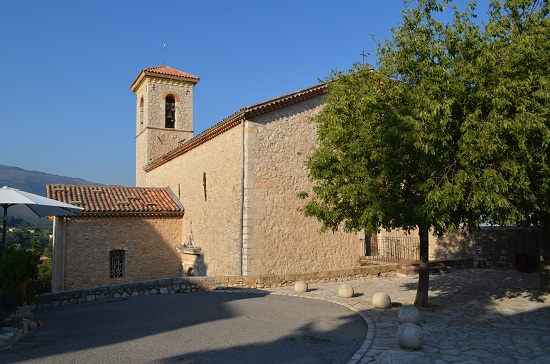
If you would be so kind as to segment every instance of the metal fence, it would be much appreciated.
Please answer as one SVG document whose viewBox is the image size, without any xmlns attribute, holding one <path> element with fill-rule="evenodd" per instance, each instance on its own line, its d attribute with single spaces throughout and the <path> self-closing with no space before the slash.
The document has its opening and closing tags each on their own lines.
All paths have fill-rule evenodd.
<svg viewBox="0 0 550 364">
<path fill-rule="evenodd" d="M 376 237 L 372 237 L 366 240 L 365 245 L 365 254 L 369 259 L 379 261 L 401 263 L 399 262 L 412 261 L 416 261 L 420 259 L 419 254 L 419 238 L 409 237 L 386 237 L 382 238 Z"/>
<path fill-rule="evenodd" d="M 0 297 L 0 322 L 2 322 L 3 321 L 15 311 L 17 307 L 17 294 L 13 294 L 8 296 Z"/>
</svg>

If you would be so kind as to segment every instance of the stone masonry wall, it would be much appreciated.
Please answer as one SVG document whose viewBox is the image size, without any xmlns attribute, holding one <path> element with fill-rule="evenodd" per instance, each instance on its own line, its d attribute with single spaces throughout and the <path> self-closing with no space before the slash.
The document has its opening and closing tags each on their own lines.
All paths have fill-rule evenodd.
<svg viewBox="0 0 550 364">
<path fill-rule="evenodd" d="M 192 231 L 194 243 L 201 248 L 201 263 L 194 275 L 238 275 L 238 250 L 240 231 L 240 203 L 242 152 L 242 130 L 239 125 L 213 139 L 162 165 L 147 173 L 145 182 L 148 187 L 169 186 L 185 207 L 183 240 L 187 241 Z M 205 197 L 204 179 L 206 175 L 206 195 Z"/>
<path fill-rule="evenodd" d="M 397 265 L 393 264 L 383 264 L 330 271 L 312 272 L 308 274 L 295 274 L 260 276 L 238 277 L 232 276 L 208 277 L 169 278 L 132 283 L 114 285 L 46 294 L 35 296 L 29 304 L 32 310 L 39 310 L 99 300 L 122 299 L 135 296 L 161 294 L 187 293 L 201 291 L 240 289 L 258 289 L 291 285 L 300 279 L 309 283 L 332 281 L 343 281 L 362 277 L 371 278 L 394 275 Z"/>
<path fill-rule="evenodd" d="M 539 260 L 538 236 L 536 228 L 488 226 L 483 227 L 472 236 L 465 232 L 457 231 L 451 231 L 442 236 L 429 235 L 429 260 L 456 260 L 463 259 L 472 260 L 475 267 L 488 267 L 517 268 L 523 270 L 534 271 L 538 270 Z M 413 231 L 409 234 L 399 230 L 390 231 L 382 231 L 379 236 L 385 238 L 391 237 L 396 238 L 410 238 L 418 240 L 418 231 Z"/>
<path fill-rule="evenodd" d="M 538 232 L 536 228 L 506 227 L 486 227 L 477 232 L 474 237 L 473 256 L 474 262 L 479 261 L 480 266 L 484 265 L 507 268 L 515 268 L 519 270 L 538 271 L 539 267 L 539 259 Z"/>
<path fill-rule="evenodd" d="M 143 167 L 154 160 L 158 159 L 184 142 L 192 138 L 193 134 L 193 91 L 194 83 L 177 81 L 177 80 L 148 77 L 136 92 L 136 184 L 141 185 L 145 176 Z M 174 95 L 176 104 L 175 119 L 175 128 L 165 129 L 165 99 L 167 95 Z M 143 98 L 143 107 L 140 105 Z"/>
<path fill-rule="evenodd" d="M 69 290 L 132 282 L 169 277 L 180 277 L 182 272 L 181 255 L 175 248 L 181 244 L 182 228 L 182 216 L 170 217 L 98 217 L 90 218 L 80 217 L 67 219 L 65 243 L 63 245 L 63 238 L 61 228 L 57 224 L 54 246 L 54 291 Z M 113 250 L 125 250 L 125 269 L 123 278 L 110 278 L 110 268 L 109 253 Z M 64 260 L 64 255 L 72 258 Z"/>
<path fill-rule="evenodd" d="M 317 126 L 309 120 L 322 109 L 322 97 L 317 97 L 273 112 L 254 119 L 247 130 L 247 145 L 245 231 L 245 271 L 247 275 L 293 273 L 353 267 L 363 252 L 362 242 L 357 234 L 347 234 L 340 232 L 318 233 L 321 225 L 316 219 L 304 216 L 298 209 L 305 203 L 296 196 L 303 191 L 310 191 L 306 161 L 317 141 Z"/>
<path fill-rule="evenodd" d="M 430 241 L 430 259 L 438 260 L 451 259 L 472 259 L 475 266 L 485 267 L 484 266 L 507 268 L 522 268 L 517 266 L 518 259 L 527 259 L 527 269 L 535 272 L 538 268 L 538 245 L 537 230 L 533 228 L 509 227 L 496 227 L 482 227 L 473 237 L 465 233 L 457 232 L 452 232 L 440 237 L 433 237 Z M 523 258 L 517 256 L 523 254 Z M 522 266 L 525 262 L 519 262 Z"/>
</svg>

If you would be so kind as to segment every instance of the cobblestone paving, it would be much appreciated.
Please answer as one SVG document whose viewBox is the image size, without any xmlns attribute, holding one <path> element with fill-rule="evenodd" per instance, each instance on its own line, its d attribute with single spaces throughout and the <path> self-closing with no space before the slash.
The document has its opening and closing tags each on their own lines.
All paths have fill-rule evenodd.
<svg viewBox="0 0 550 364">
<path fill-rule="evenodd" d="M 327 300 L 344 305 L 360 314 L 367 322 L 369 329 L 363 345 L 348 363 L 541 363 L 550 363 L 550 294 L 543 294 L 537 290 L 539 283 L 539 273 L 520 273 L 514 270 L 486 269 L 466 269 L 430 276 L 429 307 L 420 309 L 424 343 L 420 350 L 401 349 L 395 336 L 399 323 L 397 315 L 400 306 L 413 304 L 416 293 L 417 276 L 368 278 L 345 281 L 354 288 L 355 295 L 350 298 L 338 297 L 338 288 L 343 282 L 311 283 L 306 293 L 296 293 L 292 286 L 268 289 L 274 294 L 293 295 Z M 386 292 L 391 296 L 393 307 L 389 309 L 375 309 L 371 302 L 375 292 Z"/>
</svg>

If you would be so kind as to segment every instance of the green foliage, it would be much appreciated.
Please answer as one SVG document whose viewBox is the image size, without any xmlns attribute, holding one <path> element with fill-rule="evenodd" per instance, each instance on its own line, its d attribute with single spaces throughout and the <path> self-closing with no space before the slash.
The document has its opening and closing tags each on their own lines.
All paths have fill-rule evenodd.
<svg viewBox="0 0 550 364">
<path fill-rule="evenodd" d="M 444 184 L 459 171 L 456 153 L 459 147 L 462 93 L 468 86 L 469 81 L 457 76 L 453 70 L 454 64 L 464 64 L 463 60 L 472 58 L 472 51 L 463 43 L 466 38 L 474 45 L 479 37 L 479 29 L 474 23 L 470 7 L 463 13 L 456 11 L 454 24 L 443 24 L 432 15 L 445 9 L 441 3 L 420 0 L 418 8 L 408 8 L 404 14 L 402 27 L 393 30 L 393 38 L 378 46 L 379 68 L 375 71 L 369 66 L 355 65 L 349 73 L 334 72 L 327 81 L 326 107 L 314 118 L 319 128 L 319 146 L 307 163 L 314 183 L 312 196 L 301 196 L 309 199 L 304 208 L 305 215 L 318 217 L 326 229 L 338 229 L 341 225 L 347 232 L 365 229 L 368 234 L 384 229 L 434 228 L 440 234 L 447 229 L 469 224 L 476 226 L 479 213 L 466 211 L 459 196 L 444 193 L 449 187 Z"/>
<path fill-rule="evenodd" d="M 6 254 L 4 258 L 0 258 L 0 296 L 5 296 L 11 294 L 14 288 L 14 284 L 24 279 L 36 279 L 38 274 L 38 268 L 39 256 L 37 252 L 23 248 L 17 245 L 6 245 Z"/>
<path fill-rule="evenodd" d="M 550 122 L 550 94 L 549 90 L 550 42 L 549 6 L 546 0 L 513 0 L 492 2 L 489 10 L 490 20 L 483 28 L 475 22 L 475 4 L 471 4 L 463 11 L 448 6 L 452 1 L 420 0 L 403 12 L 403 21 L 390 39 L 378 44 L 378 69 L 357 65 L 347 73 L 333 72 L 327 80 L 326 108 L 315 118 L 319 128 L 319 146 L 307 163 L 314 185 L 312 193 L 299 195 L 307 200 L 303 212 L 322 221 L 325 229 L 366 230 L 370 232 L 386 229 L 401 228 L 406 230 L 427 225 L 439 233 L 460 226 L 475 230 L 481 221 L 489 219 L 502 224 L 538 224 L 542 213 L 550 215 L 549 199 L 550 191 Z M 450 10 L 454 13 L 453 21 L 445 23 L 437 20 L 439 13 Z"/>
<path fill-rule="evenodd" d="M 46 249 L 50 249 L 51 242 L 50 241 L 50 235 L 52 232 L 52 228 L 45 228 L 32 224 L 25 220 L 14 218 L 10 218 L 8 224 L 8 228 L 16 228 L 15 231 L 7 231 L 6 238 L 7 244 L 19 245 L 23 247 L 36 250 L 41 253 Z"/>
<path fill-rule="evenodd" d="M 28 290 L 28 296 L 31 297 L 35 295 L 46 293 L 50 293 L 52 288 L 52 262 L 51 258 L 46 258 L 48 259 L 41 260 L 38 266 L 38 270 L 36 279 L 30 280 Z"/>
<path fill-rule="evenodd" d="M 466 117 L 462 126 L 462 136 L 459 154 L 464 169 L 470 172 L 466 181 L 470 190 L 469 200 L 472 205 L 483 208 L 487 216 L 502 224 L 538 224 L 542 216 L 550 213 L 549 200 L 550 168 L 548 164 L 550 135 L 550 99 L 548 70 L 550 66 L 550 30 L 549 7 L 546 1 L 513 0 L 503 3 L 493 2 L 490 13 L 490 19 L 476 59 L 476 72 L 471 75 L 472 88 L 469 95 L 470 102 L 465 105 Z"/>
</svg>

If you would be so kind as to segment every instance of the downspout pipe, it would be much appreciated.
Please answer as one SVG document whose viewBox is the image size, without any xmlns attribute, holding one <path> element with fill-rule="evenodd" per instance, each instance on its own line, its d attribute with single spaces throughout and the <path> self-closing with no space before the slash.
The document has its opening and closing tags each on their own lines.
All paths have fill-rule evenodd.
<svg viewBox="0 0 550 364">
<path fill-rule="evenodd" d="M 65 281 L 65 265 L 66 245 L 66 217 L 61 217 L 62 221 L 62 257 L 61 278 L 61 291 L 64 291 L 65 287 L 64 283 Z"/>
<path fill-rule="evenodd" d="M 245 128 L 244 118 L 241 118 L 241 179 L 240 202 L 240 227 L 239 238 L 238 261 L 238 276 L 243 276 L 243 251 L 244 229 L 244 190 L 245 168 L 245 156 L 244 133 L 244 126 Z"/>
</svg>

